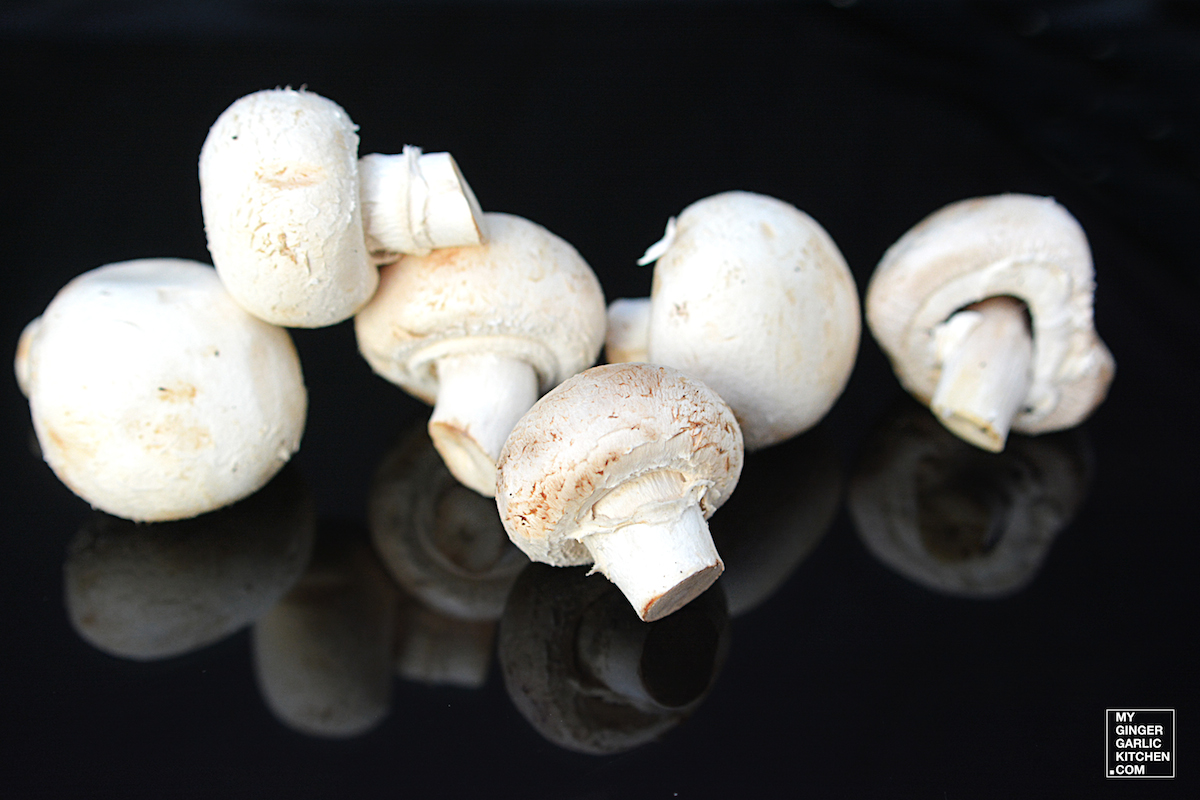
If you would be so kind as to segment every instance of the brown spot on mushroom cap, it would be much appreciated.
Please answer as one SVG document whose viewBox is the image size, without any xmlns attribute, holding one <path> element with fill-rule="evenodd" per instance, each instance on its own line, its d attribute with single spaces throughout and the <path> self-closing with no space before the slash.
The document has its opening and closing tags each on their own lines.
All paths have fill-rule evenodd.
<svg viewBox="0 0 1200 800">
<path fill-rule="evenodd" d="M 197 392 L 196 387 L 189 383 L 181 382 L 177 382 L 166 386 L 161 386 L 157 388 L 157 397 L 160 401 L 172 403 L 192 402 L 196 396 Z"/>
<path fill-rule="evenodd" d="M 727 404 L 704 384 L 672 368 L 643 364 L 616 364 L 592 368 L 565 381 L 539 401 L 517 424 L 498 458 L 497 505 L 510 538 L 533 559 L 559 565 L 591 563 L 591 556 L 581 543 L 570 537 L 593 503 L 629 478 L 655 470 L 677 470 L 687 482 L 707 482 L 699 503 L 706 519 L 722 504 L 736 486 L 743 462 L 743 442 L 739 426 Z"/>
<path fill-rule="evenodd" d="M 279 162 L 260 165 L 254 172 L 255 179 L 275 189 L 287 189 L 300 188 L 313 185 L 326 178 L 326 169 L 318 164 L 298 162 Z"/>
</svg>

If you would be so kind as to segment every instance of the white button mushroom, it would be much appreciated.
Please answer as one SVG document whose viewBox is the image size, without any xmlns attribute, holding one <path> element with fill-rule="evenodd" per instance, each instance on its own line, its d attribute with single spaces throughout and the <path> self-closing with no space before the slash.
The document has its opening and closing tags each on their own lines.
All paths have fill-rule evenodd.
<svg viewBox="0 0 1200 800">
<path fill-rule="evenodd" d="M 544 391 L 595 362 L 604 341 L 605 299 L 595 275 L 573 247 L 537 224 L 509 214 L 485 213 L 485 245 L 437 250 L 426 256 L 407 256 L 382 270 L 379 292 L 356 317 L 355 326 L 360 352 L 378 374 L 435 407 L 428 429 L 437 449 L 457 479 L 487 497 L 495 493 L 495 461 L 512 427 Z"/>
<path fill-rule="evenodd" d="M 769 446 L 812 427 L 826 414 L 845 387 L 856 358 L 861 327 L 858 297 L 853 278 L 836 244 L 815 220 L 782 200 L 746 192 L 726 192 L 695 202 L 669 223 L 664 239 L 650 248 L 639 264 L 657 260 L 650 300 L 613 302 L 609 318 L 608 361 L 642 360 L 674 367 L 705 382 L 729 404 L 742 427 L 747 450 Z"/>
<path fill-rule="evenodd" d="M 450 153 L 423 153 L 419 147 L 406 146 L 399 155 L 368 154 L 359 160 L 364 228 L 370 250 L 382 261 L 392 261 L 397 254 L 426 254 L 438 248 L 477 245 L 482 243 L 482 209 Z"/>
<path fill-rule="evenodd" d="M 19 348 L 17 372 L 24 373 L 34 427 L 46 462 L 71 490 L 97 508 L 135 521 L 162 521 L 187 518 L 228 505 L 265 485 L 298 449 L 305 422 L 307 399 L 297 353 L 287 332 L 246 314 L 229 296 L 212 268 L 195 262 L 170 259 L 146 259 L 103 266 L 75 278 L 57 294 Z"/>
<path fill-rule="evenodd" d="M 677 610 L 710 586 L 724 569 L 705 522 L 735 489 L 743 462 L 743 438 L 730 408 L 708 387 L 674 369 L 642 364 L 598 366 L 570 378 L 545 396 L 519 422 L 505 444 L 498 463 L 497 505 L 509 537 L 533 560 L 560 566 L 591 564 L 619 587 L 643 620 L 655 620 Z"/>
<path fill-rule="evenodd" d="M 1114 360 L 1093 328 L 1094 275 L 1090 250 L 1080 224 L 1052 198 L 1010 194 L 960 201 L 935 212 L 904 235 L 885 254 L 871 280 L 866 299 L 867 322 L 905 388 L 930 408 L 951 431 L 974 445 L 992 451 L 1002 450 L 1010 429 L 1032 435 L 1078 425 L 1103 400 L 1114 373 Z"/>
<path fill-rule="evenodd" d="M 234 102 L 214 123 L 200 152 L 199 171 L 202 207 L 209 249 L 220 277 L 239 304 L 258 317 L 279 326 L 324 327 L 351 317 L 372 295 L 379 279 L 368 257 L 361 212 L 356 127 L 341 106 L 315 93 L 286 89 L 255 92 Z"/>
</svg>

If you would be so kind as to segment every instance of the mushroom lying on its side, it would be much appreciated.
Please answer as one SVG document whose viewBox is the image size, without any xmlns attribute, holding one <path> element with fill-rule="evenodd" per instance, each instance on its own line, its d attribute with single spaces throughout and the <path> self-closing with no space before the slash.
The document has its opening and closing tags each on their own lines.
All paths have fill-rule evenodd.
<svg viewBox="0 0 1200 800">
<path fill-rule="evenodd" d="M 593 364 L 604 342 L 605 306 L 602 290 L 590 267 L 570 244 L 533 222 L 509 214 L 485 213 L 486 243 L 480 246 L 442 249 L 425 256 L 409 255 L 382 269 L 379 293 L 356 315 L 355 326 L 360 352 L 376 373 L 436 407 L 429 421 L 429 434 L 453 475 L 465 485 L 490 498 L 495 492 L 496 457 L 513 426 L 543 393 L 569 376 Z"/>
<path fill-rule="evenodd" d="M 171 259 L 147 259 L 107 265 L 75 278 L 59 292 L 36 323 L 28 327 L 18 348 L 16 371 L 28 396 L 34 426 L 45 461 L 70 489 L 98 509 L 134 521 L 166 521 L 192 517 L 235 502 L 264 486 L 298 449 L 305 422 L 307 399 L 297 353 L 287 332 L 246 314 L 232 299 L 211 267 L 195 262 Z"/>
<path fill-rule="evenodd" d="M 817 424 L 844 390 L 855 362 L 861 326 L 858 296 L 852 275 L 835 243 L 815 220 L 784 201 L 750 192 L 726 192 L 695 202 L 669 222 L 665 238 L 649 249 L 640 263 L 656 261 L 651 298 L 615 301 L 609 309 L 608 361 L 644 361 L 674 367 L 706 383 L 729 404 L 741 425 L 747 451 L 765 447 L 789 438 Z"/>
<path fill-rule="evenodd" d="M 287 89 L 257 91 L 236 101 L 219 116 L 204 142 L 199 159 L 201 202 L 209 249 L 220 277 L 239 304 L 257 317 L 277 325 L 296 327 L 324 327 L 349 318 L 374 294 L 379 274 L 368 258 L 361 209 L 356 127 L 341 107 L 316 93 Z"/>
<path fill-rule="evenodd" d="M 731 410 L 710 388 L 674 369 L 643 364 L 598 366 L 572 377 L 541 399 L 517 424 L 505 444 L 498 463 L 497 506 L 509 537 L 532 559 L 561 567 L 591 563 L 618 586 L 643 620 L 655 620 L 677 610 L 710 586 L 724 570 L 705 522 L 735 489 L 743 464 L 743 437 Z"/>
<path fill-rule="evenodd" d="M 1051 198 L 1012 194 L 960 201 L 933 213 L 888 249 L 871 280 L 866 299 L 867 322 L 905 389 L 931 408 L 946 427 L 965 440 L 986 450 L 1001 451 L 1010 430 L 1033 434 L 1065 429 L 1082 422 L 1104 398 L 1115 369 L 1112 356 L 1093 328 L 1094 274 L 1090 250 L 1079 223 Z"/>
</svg>

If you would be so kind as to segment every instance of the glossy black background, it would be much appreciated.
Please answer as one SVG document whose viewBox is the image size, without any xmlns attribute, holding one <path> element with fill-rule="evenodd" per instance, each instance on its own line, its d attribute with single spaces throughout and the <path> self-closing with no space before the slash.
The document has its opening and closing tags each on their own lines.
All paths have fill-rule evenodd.
<svg viewBox="0 0 1200 800">
<path fill-rule="evenodd" d="M 843 508 L 815 550 L 767 603 L 733 622 L 730 656 L 705 704 L 660 742 L 613 758 L 569 754 L 539 737 L 512 706 L 495 670 L 479 692 L 396 682 L 391 717 L 369 735 L 333 743 L 290 732 L 266 711 L 253 681 L 246 633 L 178 659 L 144 664 L 113 659 L 76 637 L 64 616 L 61 573 L 65 547 L 89 512 L 30 451 L 28 409 L 11 379 L 4 387 L 5 449 L 0 785 L 8 796 L 304 796 L 725 797 L 1183 797 L 1196 790 L 1197 762 L 1195 625 L 1197 382 L 1195 234 L 1200 203 L 1200 19 L 1182 3 L 853 4 L 665 3 L 296 4 L 219 2 L 184 10 L 149 10 L 141 4 L 17 4 L 0 13 L 0 96 L 5 99 L 0 219 L 6 287 L 0 340 L 9 344 L 71 276 L 104 263 L 152 255 L 207 259 L 194 165 L 209 125 L 232 100 L 260 88 L 301 84 L 340 103 L 360 127 L 361 152 L 397 152 L 405 142 L 454 153 L 484 207 L 529 216 L 573 243 L 596 270 L 609 298 L 647 293 L 651 272 L 633 265 L 670 217 L 695 199 L 734 187 L 779 196 L 815 216 L 840 245 L 862 289 L 885 247 L 928 212 L 958 198 L 1009 191 L 1054 195 L 1080 219 L 1093 244 L 1098 282 L 1097 325 L 1119 364 L 1110 399 L 1084 427 L 1097 463 L 1088 498 L 1027 591 L 997 602 L 948 599 L 908 582 L 870 556 Z M 362 525 L 368 480 L 389 446 L 427 411 L 368 370 L 346 325 L 295 333 L 310 391 L 309 427 L 296 463 L 313 490 L 322 520 Z M 1179 776 L 1175 781 L 1105 781 L 1103 711 L 1110 706 L 1177 707 Z M 866 334 L 850 386 L 824 425 L 849 475 L 868 433 L 902 395 L 878 349 Z"/>
</svg>

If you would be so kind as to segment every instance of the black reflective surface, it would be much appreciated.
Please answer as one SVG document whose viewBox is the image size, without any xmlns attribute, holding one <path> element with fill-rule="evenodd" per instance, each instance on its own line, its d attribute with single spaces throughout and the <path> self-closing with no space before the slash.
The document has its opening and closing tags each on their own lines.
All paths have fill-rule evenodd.
<svg viewBox="0 0 1200 800">
<path fill-rule="evenodd" d="M 686 204 L 722 190 L 745 189 L 782 197 L 817 218 L 843 250 L 861 290 L 886 247 L 930 211 L 959 198 L 1010 191 L 1053 195 L 1084 224 L 1096 258 L 1096 326 L 1118 361 L 1111 396 L 1083 428 L 1054 440 L 1013 441 L 1010 463 L 929 442 L 907 457 L 898 441 L 918 429 L 880 352 L 866 333 L 848 389 L 821 427 L 795 441 L 748 457 L 743 484 L 712 524 L 729 569 L 706 602 L 712 615 L 650 632 L 592 611 L 557 648 L 593 707 L 618 699 L 657 725 L 656 734 L 598 753 L 563 746 L 523 713 L 496 653 L 513 634 L 501 608 L 407 590 L 376 553 L 380 515 L 449 513 L 450 519 L 422 540 L 458 578 L 509 562 L 437 480 L 405 501 L 389 482 L 422 457 L 398 452 L 429 411 L 371 373 L 356 351 L 351 325 L 294 333 L 311 395 L 308 428 L 293 467 L 303 496 L 243 551 L 219 536 L 188 573 L 186 548 L 136 547 L 155 533 L 138 528 L 111 560 L 127 580 L 80 614 L 76 578 L 86 564 L 93 590 L 111 578 L 95 545 L 117 534 L 56 480 L 32 449 L 28 408 L 12 379 L 4 386 L 5 450 L 0 788 L 6 796 L 529 797 L 1196 797 L 1196 603 L 1197 371 L 1195 221 L 1200 210 L 1200 22 L 1187 5 L 1171 3 L 907 4 L 863 1 L 855 4 L 348 4 L 340 8 L 223 2 L 176 14 L 137 4 L 25 4 L 0 12 L 5 303 L 1 341 L 9 344 L 71 276 L 107 262 L 157 255 L 207 260 L 195 165 L 208 126 L 232 100 L 259 88 L 302 84 L 340 103 L 360 127 L 361 152 L 398 152 L 404 143 L 453 152 L 485 209 L 517 212 L 571 241 L 597 272 L 609 299 L 648 293 L 651 273 L 633 263 Z M 1178 709 L 1178 778 L 1166 781 L 1105 780 L 1104 709 L 1161 706 Z M 890 550 L 865 529 L 850 500 L 897 463 L 924 528 L 894 522 Z M 79 626 L 102 611 L 189 629 L 164 641 L 105 646 Z M 231 602 L 160 579 L 175 568 Z M 544 568 L 498 572 L 522 587 Z M 303 576 L 289 557 L 312 552 Z M 590 588 L 605 579 L 562 571 Z M 195 614 L 170 616 L 184 596 Z"/>
</svg>

